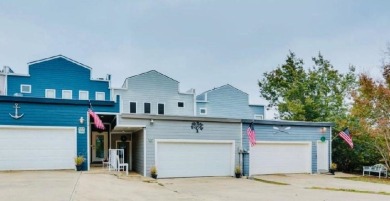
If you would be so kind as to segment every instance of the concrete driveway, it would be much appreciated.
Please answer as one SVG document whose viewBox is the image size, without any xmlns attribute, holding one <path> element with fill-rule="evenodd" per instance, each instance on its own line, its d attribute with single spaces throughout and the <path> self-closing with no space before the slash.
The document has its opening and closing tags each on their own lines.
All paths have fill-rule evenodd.
<svg viewBox="0 0 390 201">
<path fill-rule="evenodd" d="M 136 201 L 151 200 L 188 200 L 192 201 L 205 200 L 241 201 L 250 200 L 311 200 L 323 200 L 344 200 L 348 199 L 356 201 L 362 200 L 390 200 L 390 196 L 373 194 L 369 194 L 307 189 L 312 186 L 340 188 L 349 187 L 348 189 L 355 188 L 390 192 L 390 185 L 376 184 L 338 179 L 328 175 L 283 175 L 258 176 L 262 179 L 288 183 L 292 185 L 285 186 L 270 184 L 248 179 L 238 179 L 227 177 L 186 178 L 168 179 L 160 179 L 156 181 L 135 176 L 120 176 L 104 173 L 65 171 L 18 171 L 14 172 L 0 172 L 0 200 L 48 200 L 52 201 L 61 200 L 78 200 L 82 201 L 87 200 L 132 200 Z"/>
</svg>

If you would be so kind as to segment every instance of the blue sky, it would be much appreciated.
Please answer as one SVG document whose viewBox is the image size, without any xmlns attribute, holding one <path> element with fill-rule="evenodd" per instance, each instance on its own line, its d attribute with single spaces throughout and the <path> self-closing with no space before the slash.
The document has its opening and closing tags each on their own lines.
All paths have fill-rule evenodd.
<svg viewBox="0 0 390 201">
<path fill-rule="evenodd" d="M 345 72 L 351 64 L 357 67 L 358 72 L 368 72 L 374 76 L 380 77 L 379 69 L 386 45 L 390 40 L 390 1 L 364 1 L 360 0 L 326 1 L 235 1 L 231 0 L 187 1 L 172 0 L 158 1 L 72 1 L 60 1 L 38 0 L 34 1 L 2 0 L 0 4 L 0 65 L 7 65 L 21 73 L 27 73 L 27 62 L 61 54 L 92 67 L 94 77 L 104 77 L 108 73 L 113 74 L 113 87 L 120 87 L 126 77 L 155 69 L 179 81 L 182 92 L 194 87 L 199 93 L 228 83 L 248 93 L 252 104 L 267 104 L 259 96 L 257 82 L 262 76 L 264 72 L 268 72 L 284 62 L 289 50 L 294 52 L 305 61 L 307 68 L 312 67 L 311 57 L 321 52 L 340 72 Z"/>
</svg>

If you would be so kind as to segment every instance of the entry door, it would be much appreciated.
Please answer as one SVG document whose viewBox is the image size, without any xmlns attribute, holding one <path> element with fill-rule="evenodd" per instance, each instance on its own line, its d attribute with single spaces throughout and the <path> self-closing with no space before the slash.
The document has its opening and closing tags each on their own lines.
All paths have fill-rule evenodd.
<svg viewBox="0 0 390 201">
<path fill-rule="evenodd" d="M 108 158 L 108 133 L 106 132 L 99 133 L 97 132 L 92 132 L 92 162 L 100 162 L 106 158 Z"/>
<path fill-rule="evenodd" d="M 131 141 L 117 141 L 116 144 L 116 148 L 119 149 L 124 149 L 124 163 L 128 163 L 129 165 L 129 170 L 132 170 L 131 157 Z M 118 158 L 122 158 L 121 156 Z"/>
<path fill-rule="evenodd" d="M 317 171 L 320 172 L 328 172 L 329 168 L 329 141 L 327 140 L 323 142 L 321 141 L 317 141 Z"/>
</svg>

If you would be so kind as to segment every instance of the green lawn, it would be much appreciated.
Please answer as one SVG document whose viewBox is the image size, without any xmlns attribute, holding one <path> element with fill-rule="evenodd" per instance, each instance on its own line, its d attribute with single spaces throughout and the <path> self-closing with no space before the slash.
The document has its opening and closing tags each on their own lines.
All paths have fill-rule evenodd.
<svg viewBox="0 0 390 201">
<path fill-rule="evenodd" d="M 382 176 L 380 180 L 378 177 L 379 176 L 358 176 L 356 177 L 335 177 L 337 178 L 349 180 L 358 181 L 368 182 L 375 183 L 385 184 L 390 185 L 390 178 L 383 178 Z"/>
</svg>

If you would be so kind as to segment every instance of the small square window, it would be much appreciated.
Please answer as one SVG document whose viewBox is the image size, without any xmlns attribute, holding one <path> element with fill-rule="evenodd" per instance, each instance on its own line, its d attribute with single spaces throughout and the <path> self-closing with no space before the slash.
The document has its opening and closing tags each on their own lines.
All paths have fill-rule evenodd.
<svg viewBox="0 0 390 201">
<path fill-rule="evenodd" d="M 151 104 L 149 103 L 144 103 L 144 113 L 149 114 L 151 113 Z"/>
<path fill-rule="evenodd" d="M 72 99 L 72 90 L 62 90 L 62 99 Z"/>
<path fill-rule="evenodd" d="M 184 102 L 178 102 L 178 107 L 184 107 Z"/>
<path fill-rule="evenodd" d="M 21 93 L 31 93 L 31 85 L 28 85 L 22 84 L 20 88 Z"/>
<path fill-rule="evenodd" d="M 79 100 L 89 100 L 89 92 L 88 91 L 84 91 L 80 90 L 79 93 Z"/>
<path fill-rule="evenodd" d="M 163 115 L 165 113 L 164 108 L 164 104 L 159 103 L 158 106 L 158 114 L 162 114 Z"/>
<path fill-rule="evenodd" d="M 130 113 L 136 113 L 136 102 L 130 102 Z"/>
<path fill-rule="evenodd" d="M 200 108 L 200 114 L 207 114 L 207 109 L 205 108 Z"/>
<path fill-rule="evenodd" d="M 48 98 L 56 98 L 56 90 L 54 89 L 46 89 L 45 92 L 45 97 Z"/>
<path fill-rule="evenodd" d="M 98 100 L 105 100 L 105 92 L 96 92 L 96 96 L 95 99 Z"/>
</svg>

